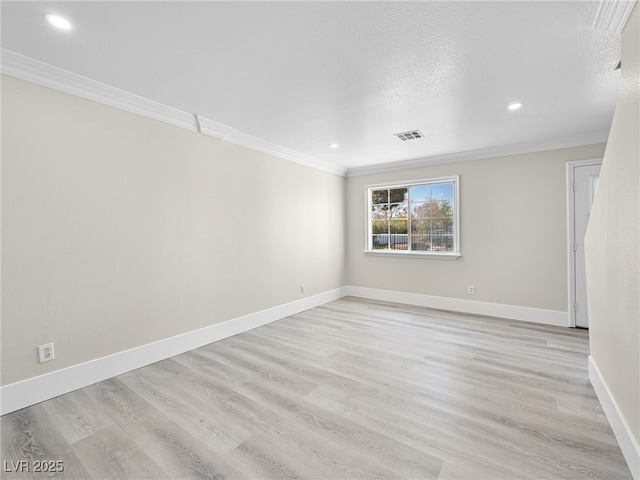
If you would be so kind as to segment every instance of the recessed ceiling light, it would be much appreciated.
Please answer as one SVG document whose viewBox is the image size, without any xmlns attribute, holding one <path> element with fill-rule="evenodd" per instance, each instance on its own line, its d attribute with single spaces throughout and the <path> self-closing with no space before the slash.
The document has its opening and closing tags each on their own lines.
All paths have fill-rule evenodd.
<svg viewBox="0 0 640 480">
<path fill-rule="evenodd" d="M 333 149 L 334 149 L 338 148 L 338 144 L 334 143 L 333 143 L 328 146 Z"/>
<path fill-rule="evenodd" d="M 51 24 L 56 27 L 65 30 L 71 29 L 71 23 L 65 18 L 58 15 L 49 13 L 45 15 L 46 20 Z"/>
<path fill-rule="evenodd" d="M 513 103 L 509 104 L 507 108 L 510 110 L 516 110 L 521 108 L 523 104 L 519 102 L 515 102 Z"/>
</svg>

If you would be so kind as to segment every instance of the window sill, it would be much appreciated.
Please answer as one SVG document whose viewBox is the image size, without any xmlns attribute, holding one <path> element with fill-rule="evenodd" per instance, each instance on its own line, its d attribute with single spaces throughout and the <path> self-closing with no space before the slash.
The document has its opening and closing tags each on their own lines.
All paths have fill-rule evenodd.
<svg viewBox="0 0 640 480">
<path fill-rule="evenodd" d="M 372 251 L 366 250 L 363 252 L 367 255 L 375 256 L 398 257 L 406 257 L 430 259 L 439 260 L 456 260 L 462 256 L 461 254 L 457 253 L 433 253 L 431 252 L 427 253 L 407 252 L 397 251 L 393 252 L 385 251 Z"/>
</svg>

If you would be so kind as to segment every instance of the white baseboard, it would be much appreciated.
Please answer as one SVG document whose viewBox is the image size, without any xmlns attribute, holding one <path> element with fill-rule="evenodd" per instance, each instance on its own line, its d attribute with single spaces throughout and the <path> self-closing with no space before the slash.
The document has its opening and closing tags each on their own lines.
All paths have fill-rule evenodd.
<svg viewBox="0 0 640 480">
<path fill-rule="evenodd" d="M 351 296 L 474 314 L 478 314 L 559 326 L 568 326 L 567 313 L 557 311 L 425 295 L 352 286 L 347 286 L 233 319 L 224 322 L 97 359 L 8 385 L 0 387 L 0 416 L 95 383 L 229 337 L 347 296 Z M 589 355 L 589 378 L 611 426 L 633 476 L 634 480 L 640 480 L 640 448 L 633 436 L 593 358 Z"/>
<path fill-rule="evenodd" d="M 351 286 L 347 286 L 216 324 L 200 329 L 62 369 L 36 377 L 0 387 L 0 416 L 8 413 L 165 359 L 249 330 L 340 298 L 347 295 L 378 300 L 477 314 L 562 326 L 568 326 L 567 313 L 548 310 L 473 301 Z"/>
<path fill-rule="evenodd" d="M 452 311 L 511 319 L 564 327 L 569 326 L 567 312 L 484 302 L 453 298 L 410 293 L 353 286 L 346 286 L 347 295 L 371 299 Z"/>
<path fill-rule="evenodd" d="M 640 447 L 634 437 L 609 388 L 592 356 L 589 356 L 589 378 L 620 447 L 634 480 L 640 480 Z"/>
<path fill-rule="evenodd" d="M 0 387 L 0 416 L 95 383 L 229 337 L 338 299 L 346 295 L 343 287 L 336 289 L 216 324 L 200 329 L 93 360 L 22 381 Z"/>
</svg>

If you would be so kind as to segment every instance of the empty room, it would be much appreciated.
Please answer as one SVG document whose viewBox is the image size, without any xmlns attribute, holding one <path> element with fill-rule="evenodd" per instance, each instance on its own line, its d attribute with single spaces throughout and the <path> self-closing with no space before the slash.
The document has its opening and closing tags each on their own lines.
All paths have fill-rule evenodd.
<svg viewBox="0 0 640 480">
<path fill-rule="evenodd" d="M 423 479 L 456 480 L 569 479 L 640 480 L 640 8 L 635 1 L 1 1 L 1 222 L 0 477 L 8 479 Z"/>
</svg>

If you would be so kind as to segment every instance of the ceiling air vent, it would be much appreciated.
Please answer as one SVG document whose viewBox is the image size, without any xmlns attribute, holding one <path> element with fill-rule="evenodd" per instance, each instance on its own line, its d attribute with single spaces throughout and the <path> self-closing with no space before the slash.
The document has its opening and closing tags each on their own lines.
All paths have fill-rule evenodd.
<svg viewBox="0 0 640 480">
<path fill-rule="evenodd" d="M 409 131 L 395 134 L 400 140 L 404 141 L 416 139 L 423 138 L 423 134 L 420 131 L 416 130 L 411 130 L 413 131 Z"/>
</svg>

